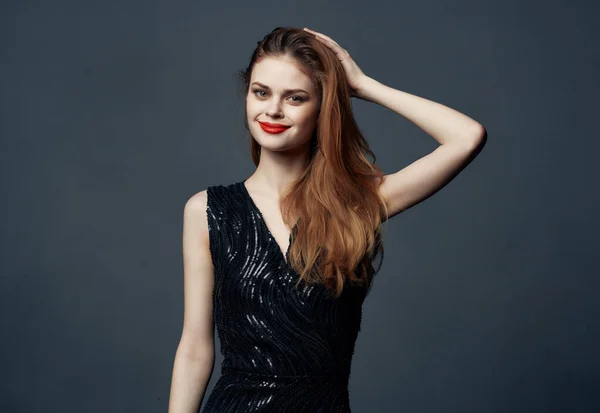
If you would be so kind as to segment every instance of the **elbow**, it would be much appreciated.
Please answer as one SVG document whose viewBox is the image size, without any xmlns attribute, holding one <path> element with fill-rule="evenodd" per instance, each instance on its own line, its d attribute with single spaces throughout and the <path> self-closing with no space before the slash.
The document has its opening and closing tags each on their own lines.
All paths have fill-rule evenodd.
<svg viewBox="0 0 600 413">
<path fill-rule="evenodd" d="M 197 349 L 193 349 L 183 346 L 185 347 L 180 346 L 176 354 L 176 358 L 184 360 L 186 364 L 193 365 L 204 368 L 212 368 L 215 359 L 214 348 L 208 347 Z"/>
<path fill-rule="evenodd" d="M 477 123 L 473 131 L 469 135 L 467 149 L 471 152 L 475 151 L 479 151 L 485 144 L 487 140 L 487 132 L 484 126 L 478 123 Z"/>
<path fill-rule="evenodd" d="M 212 362 L 215 352 L 214 341 L 210 338 L 201 337 L 191 334 L 184 334 L 179 344 L 177 354 L 189 360 L 197 361 Z"/>
</svg>

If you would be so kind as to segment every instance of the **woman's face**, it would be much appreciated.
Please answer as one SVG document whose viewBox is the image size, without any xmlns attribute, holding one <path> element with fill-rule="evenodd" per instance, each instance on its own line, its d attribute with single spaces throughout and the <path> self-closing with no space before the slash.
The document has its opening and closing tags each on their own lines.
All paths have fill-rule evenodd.
<svg viewBox="0 0 600 413">
<path fill-rule="evenodd" d="M 290 58 L 278 58 L 266 57 L 254 65 L 251 76 L 250 84 L 246 100 L 246 113 L 250 133 L 263 149 L 278 151 L 296 148 L 309 142 L 316 127 L 320 105 L 316 90 L 310 78 L 299 69 Z M 265 130 L 260 123 L 264 122 L 289 126 L 285 129 Z"/>
</svg>

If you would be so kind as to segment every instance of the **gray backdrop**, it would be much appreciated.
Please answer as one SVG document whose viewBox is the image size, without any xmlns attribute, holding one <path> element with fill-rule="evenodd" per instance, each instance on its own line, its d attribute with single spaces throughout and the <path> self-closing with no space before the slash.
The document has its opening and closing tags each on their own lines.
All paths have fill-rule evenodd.
<svg viewBox="0 0 600 413">
<path fill-rule="evenodd" d="M 254 172 L 243 123 L 244 105 L 236 89 L 235 72 L 245 66 L 257 41 L 276 26 L 307 26 L 331 36 L 349 51 L 366 74 L 387 85 L 449 105 L 483 123 L 489 134 L 484 151 L 452 183 L 424 202 L 393 218 L 384 236 L 386 259 L 365 305 L 362 330 L 358 339 L 350 385 L 351 406 L 354 412 L 593 412 L 600 408 L 597 242 L 598 113 L 598 7 L 591 1 L 553 1 L 285 2 L 106 1 L 2 1 L 0 22 L 2 215 L 1 306 L 2 334 L 0 412 L 166 412 L 174 356 L 182 328 L 183 290 L 181 239 L 183 206 L 190 196 L 208 186 L 240 181 Z M 355 115 L 385 173 L 392 173 L 436 148 L 437 142 L 405 119 L 373 103 L 353 100 Z M 217 358 L 204 403 L 219 375 L 221 355 Z"/>
</svg>

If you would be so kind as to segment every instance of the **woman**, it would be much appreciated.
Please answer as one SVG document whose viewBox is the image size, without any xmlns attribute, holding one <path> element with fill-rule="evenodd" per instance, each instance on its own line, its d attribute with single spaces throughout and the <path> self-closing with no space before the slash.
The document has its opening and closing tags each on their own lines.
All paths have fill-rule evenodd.
<svg viewBox="0 0 600 413">
<path fill-rule="evenodd" d="M 260 41 L 242 77 L 246 101 L 246 126 L 251 134 L 252 155 L 257 168 L 251 178 L 225 186 L 211 186 L 189 198 L 184 210 L 183 246 L 185 291 L 184 328 L 175 358 L 169 406 L 169 413 L 197 412 L 214 365 L 213 320 L 216 324 L 224 357 L 220 376 L 202 412 L 350 412 L 348 389 L 351 361 L 362 315 L 362 305 L 376 272 L 371 262 L 383 251 L 379 224 L 430 196 L 451 180 L 481 148 L 486 134 L 481 124 L 446 106 L 386 86 L 363 74 L 346 50 L 329 37 L 309 29 L 277 28 Z M 377 103 L 411 120 L 441 144 L 436 150 L 397 172 L 386 176 L 365 158 L 367 154 L 375 158 L 352 117 L 351 96 Z"/>
</svg>

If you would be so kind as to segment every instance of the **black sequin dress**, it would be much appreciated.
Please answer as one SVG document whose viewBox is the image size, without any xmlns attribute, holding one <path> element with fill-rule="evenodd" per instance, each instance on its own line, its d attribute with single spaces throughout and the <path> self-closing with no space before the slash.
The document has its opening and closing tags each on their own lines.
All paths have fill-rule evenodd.
<svg viewBox="0 0 600 413">
<path fill-rule="evenodd" d="M 350 413 L 348 386 L 353 353 L 362 318 L 362 304 L 368 292 L 366 288 L 346 283 L 342 295 L 338 298 L 326 297 L 325 286 L 301 284 L 295 289 L 298 274 L 288 264 L 289 246 L 285 256 L 264 222 L 263 216 L 246 189 L 243 181 L 226 186 L 212 186 L 207 188 L 208 200 L 207 211 L 211 255 L 215 270 L 213 297 L 213 314 L 224 359 L 221 366 L 221 375 L 207 400 L 202 413 L 290 412 L 331 413 Z M 293 230 L 289 242 L 293 243 Z"/>
</svg>

